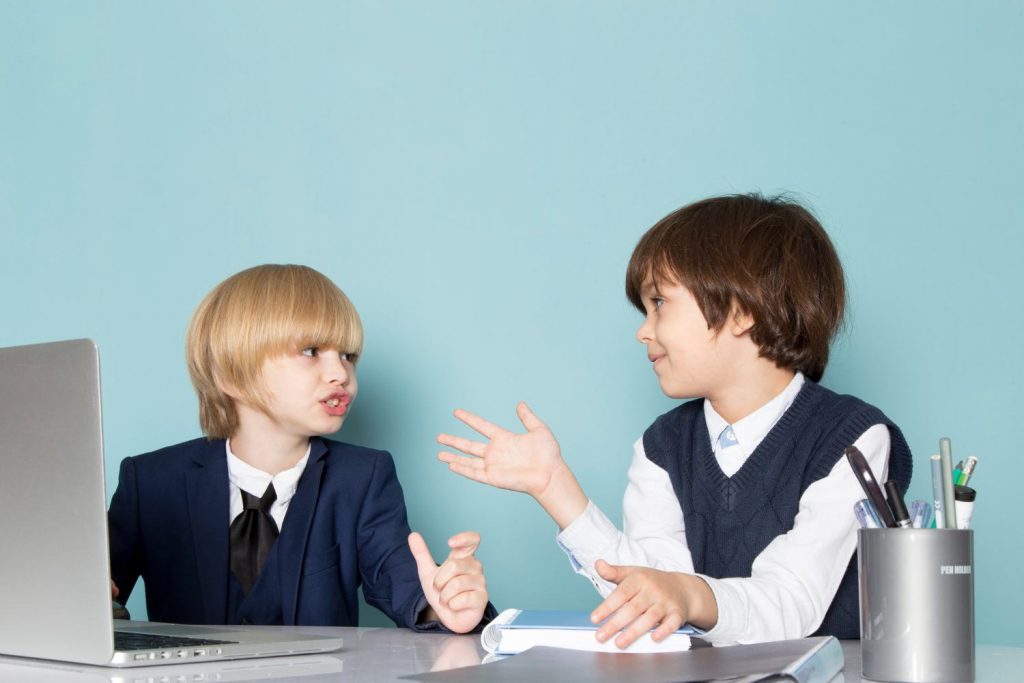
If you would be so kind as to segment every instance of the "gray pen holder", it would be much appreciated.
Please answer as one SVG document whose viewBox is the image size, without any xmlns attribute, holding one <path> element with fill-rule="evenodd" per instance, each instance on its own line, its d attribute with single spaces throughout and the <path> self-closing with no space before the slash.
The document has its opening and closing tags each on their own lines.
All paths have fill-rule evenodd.
<svg viewBox="0 0 1024 683">
<path fill-rule="evenodd" d="M 975 673 L 973 530 L 885 529 L 860 529 L 858 536 L 858 552 L 862 669 L 864 678 L 892 683 L 956 683 L 974 681 Z"/>
</svg>

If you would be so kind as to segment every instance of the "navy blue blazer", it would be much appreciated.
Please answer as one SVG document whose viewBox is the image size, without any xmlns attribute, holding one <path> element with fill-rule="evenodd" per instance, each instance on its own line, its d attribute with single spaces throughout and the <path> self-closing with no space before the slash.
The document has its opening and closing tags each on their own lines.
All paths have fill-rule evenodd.
<svg viewBox="0 0 1024 683">
<path fill-rule="evenodd" d="M 358 625 L 358 588 L 361 584 L 366 601 L 388 615 L 398 626 L 415 627 L 418 615 L 427 604 L 407 540 L 409 529 L 402 491 L 389 453 L 313 437 L 309 459 L 289 506 L 277 544 L 280 566 L 279 595 L 284 624 L 327 625 Z M 123 460 L 119 482 L 108 512 L 112 576 L 119 589 L 119 600 L 127 599 L 140 575 L 145 581 L 148 616 L 150 620 L 200 624 L 228 624 L 229 582 L 229 483 L 224 440 L 207 440 L 202 438 Z M 433 630 L 437 623 L 420 625 L 416 630 Z"/>
</svg>

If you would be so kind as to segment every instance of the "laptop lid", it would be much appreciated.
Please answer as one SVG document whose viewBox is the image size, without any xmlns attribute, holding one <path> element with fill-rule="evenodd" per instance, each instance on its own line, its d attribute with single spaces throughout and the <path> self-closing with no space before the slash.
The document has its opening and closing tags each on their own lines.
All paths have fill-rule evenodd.
<svg viewBox="0 0 1024 683">
<path fill-rule="evenodd" d="M 115 653 L 106 511 L 98 349 L 93 341 L 82 339 L 0 349 L 0 547 L 4 551 L 3 579 L 0 583 L 0 654 L 111 666 L 154 666 L 173 661 L 267 657 L 331 651 L 341 648 L 344 640 L 336 635 L 276 631 L 272 629 L 117 622 L 128 633 L 178 638 L 172 643 L 138 645 Z M 180 642 L 180 638 L 197 638 L 211 643 Z"/>
<path fill-rule="evenodd" d="M 0 584 L 0 653 L 30 657 L 60 659 L 101 664 L 111 661 L 113 646 L 108 544 L 106 525 L 98 351 L 93 341 L 83 339 L 0 349 L 0 543 L 4 556 L 3 580 Z"/>
</svg>

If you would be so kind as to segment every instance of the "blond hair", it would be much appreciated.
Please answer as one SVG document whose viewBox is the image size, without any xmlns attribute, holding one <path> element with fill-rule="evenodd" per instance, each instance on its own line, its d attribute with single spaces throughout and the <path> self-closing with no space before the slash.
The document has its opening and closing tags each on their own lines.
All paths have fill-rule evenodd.
<svg viewBox="0 0 1024 683">
<path fill-rule="evenodd" d="M 358 357 L 364 344 L 362 324 L 354 306 L 342 291 L 324 275 L 307 266 L 266 264 L 241 271 L 220 283 L 201 302 L 192 317 L 186 338 L 186 356 L 190 377 L 198 396 L 201 428 L 209 438 L 229 438 L 239 426 L 235 400 L 224 390 L 229 389 L 241 400 L 266 413 L 268 397 L 262 381 L 262 366 L 266 358 L 315 346 L 331 347 Z"/>
</svg>

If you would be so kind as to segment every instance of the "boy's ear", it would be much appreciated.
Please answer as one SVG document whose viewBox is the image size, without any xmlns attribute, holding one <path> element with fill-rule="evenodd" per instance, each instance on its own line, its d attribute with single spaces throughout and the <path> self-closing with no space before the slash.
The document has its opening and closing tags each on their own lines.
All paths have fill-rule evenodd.
<svg viewBox="0 0 1024 683">
<path fill-rule="evenodd" d="M 734 304 L 733 309 L 730 315 L 730 331 L 734 336 L 739 337 L 747 334 L 754 325 L 755 321 L 752 315 L 741 308 L 738 304 Z"/>
<path fill-rule="evenodd" d="M 214 373 L 214 380 L 218 389 L 232 399 L 236 401 L 241 401 L 243 397 L 242 394 L 235 385 L 226 379 L 218 373 Z"/>
</svg>

